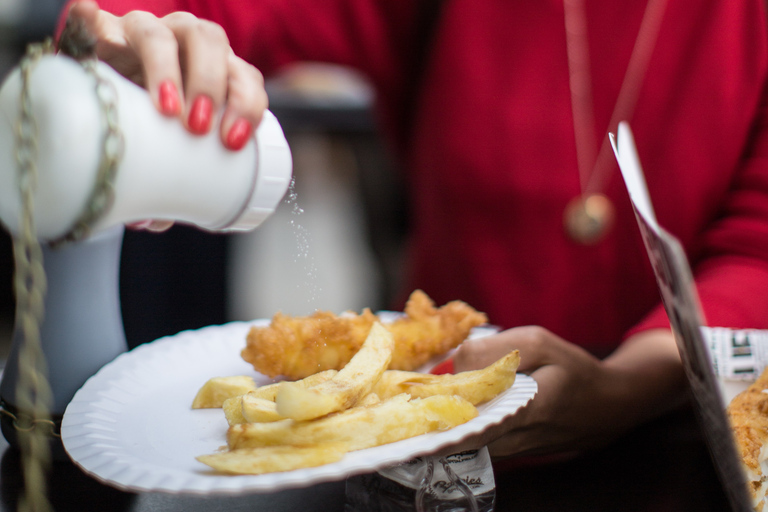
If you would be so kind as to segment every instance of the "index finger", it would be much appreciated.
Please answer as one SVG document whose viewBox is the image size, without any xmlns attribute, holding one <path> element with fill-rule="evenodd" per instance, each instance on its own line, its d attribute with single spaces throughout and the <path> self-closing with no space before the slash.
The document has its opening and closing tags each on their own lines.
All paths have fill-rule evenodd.
<svg viewBox="0 0 768 512">
<path fill-rule="evenodd" d="M 127 43 L 135 52 L 141 65 L 142 81 L 138 83 L 147 89 L 157 108 L 163 113 L 167 115 L 175 116 L 181 114 L 183 102 L 182 74 L 179 58 L 179 44 L 173 31 L 161 20 L 150 13 L 139 11 L 133 11 L 122 17 L 123 29 Z"/>
</svg>

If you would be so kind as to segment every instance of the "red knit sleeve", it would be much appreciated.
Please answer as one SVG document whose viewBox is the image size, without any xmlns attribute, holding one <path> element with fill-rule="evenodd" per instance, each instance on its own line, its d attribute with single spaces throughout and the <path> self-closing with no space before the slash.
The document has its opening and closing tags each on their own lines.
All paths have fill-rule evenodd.
<svg viewBox="0 0 768 512">
<path fill-rule="evenodd" d="M 764 94 L 763 106 L 754 125 L 752 136 L 739 169 L 723 202 L 718 216 L 703 233 L 700 240 L 700 256 L 694 263 L 694 274 L 707 325 L 736 328 L 768 328 L 768 94 Z M 670 326 L 664 311 L 660 305 L 631 331 L 630 335 L 641 330 Z"/>
</svg>

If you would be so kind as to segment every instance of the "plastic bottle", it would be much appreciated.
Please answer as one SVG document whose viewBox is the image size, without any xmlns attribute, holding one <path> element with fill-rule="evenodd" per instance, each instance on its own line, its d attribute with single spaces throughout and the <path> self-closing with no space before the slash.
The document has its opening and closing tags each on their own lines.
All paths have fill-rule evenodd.
<svg viewBox="0 0 768 512">
<path fill-rule="evenodd" d="M 123 77 L 106 64 L 98 62 L 96 71 L 113 89 L 112 99 L 117 107 L 118 123 L 124 137 L 124 153 L 116 176 L 114 204 L 95 226 L 96 230 L 143 219 L 166 219 L 192 224 L 204 229 L 218 231 L 253 229 L 272 213 L 287 189 L 291 178 L 292 167 L 290 150 L 277 120 L 268 111 L 251 141 L 240 151 L 230 151 L 222 145 L 216 127 L 204 136 L 195 136 L 186 131 L 178 119 L 165 117 L 157 111 L 146 91 Z M 96 180 L 107 123 L 96 93 L 97 80 L 74 60 L 64 56 L 45 56 L 36 64 L 30 79 L 30 93 L 38 134 L 37 164 L 39 177 L 35 196 L 37 233 L 40 240 L 53 240 L 68 232 L 87 204 Z M 16 173 L 14 128 L 19 116 L 21 84 L 20 73 L 17 69 L 8 77 L 0 91 L 0 219 L 12 233 L 18 226 L 20 203 Z"/>
</svg>

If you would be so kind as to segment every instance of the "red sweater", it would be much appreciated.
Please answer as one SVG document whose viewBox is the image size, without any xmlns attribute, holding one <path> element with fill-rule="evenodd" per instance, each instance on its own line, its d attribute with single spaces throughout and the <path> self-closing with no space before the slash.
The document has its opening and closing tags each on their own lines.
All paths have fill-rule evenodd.
<svg viewBox="0 0 768 512">
<path fill-rule="evenodd" d="M 315 60 L 349 65 L 365 73 L 377 90 L 380 123 L 408 172 L 414 224 L 406 288 L 421 287 L 439 303 L 459 298 L 488 313 L 491 322 L 506 327 L 537 323 L 574 342 L 601 351 L 615 347 L 631 330 L 668 325 L 622 179 L 615 164 L 604 191 L 617 205 L 617 222 L 609 236 L 595 246 L 581 246 L 564 235 L 561 215 L 568 201 L 580 194 L 569 87 L 562 0 L 447 0 L 433 39 L 434 51 L 422 70 L 423 93 L 416 111 L 406 113 L 412 82 L 409 76 L 416 40 L 414 0 L 101 0 L 102 7 L 118 14 L 137 8 L 161 14 L 184 9 L 225 26 L 235 51 L 268 74 L 295 60 Z M 670 0 L 631 122 L 659 222 L 682 241 L 693 267 L 708 323 L 717 326 L 768 328 L 768 121 L 764 91 L 768 74 L 768 34 L 763 0 Z M 645 7 L 646 1 L 587 0 L 587 13 L 597 142 L 603 141 Z M 413 121 L 408 137 L 399 127 Z"/>
</svg>

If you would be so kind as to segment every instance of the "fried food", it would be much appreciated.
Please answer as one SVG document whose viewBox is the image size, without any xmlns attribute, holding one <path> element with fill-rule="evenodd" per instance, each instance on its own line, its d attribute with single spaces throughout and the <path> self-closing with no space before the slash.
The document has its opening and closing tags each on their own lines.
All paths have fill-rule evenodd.
<svg viewBox="0 0 768 512">
<path fill-rule="evenodd" d="M 393 335 L 379 323 L 375 322 L 361 348 L 344 367 L 330 379 L 308 388 L 296 383 L 284 382 L 280 384 L 275 402 L 278 415 L 296 420 L 309 420 L 349 408 L 370 392 L 390 363 L 394 347 Z"/>
<path fill-rule="evenodd" d="M 299 381 L 264 386 L 224 401 L 223 409 L 230 426 L 227 431 L 227 451 L 198 457 L 199 461 L 221 472 L 239 474 L 258 474 L 312 467 L 340 460 L 346 452 L 379 446 L 435 431 L 446 430 L 468 422 L 479 414 L 474 404 L 486 402 L 513 385 L 520 356 L 516 350 L 484 369 L 452 375 L 435 376 L 400 370 L 386 370 L 395 349 L 394 334 L 373 320 L 363 346 L 340 371 L 328 370 Z M 420 396 L 414 397 L 408 393 L 400 393 L 404 388 Z"/>
<path fill-rule="evenodd" d="M 230 451 L 200 456 L 196 459 L 221 472 L 235 474 L 259 474 L 288 471 L 301 468 L 314 467 L 338 461 L 344 456 L 348 449 L 344 444 L 325 444 L 305 447 L 285 446 L 277 446 Z"/>
<path fill-rule="evenodd" d="M 737 447 L 741 457 L 750 492 L 753 499 L 753 505 L 756 511 L 764 511 L 766 495 L 768 491 L 768 369 L 748 389 L 733 398 L 727 409 L 727 413 L 732 427 Z"/>
<path fill-rule="evenodd" d="M 519 351 L 514 350 L 486 368 L 454 374 L 435 375 L 393 370 L 386 371 L 374 388 L 373 392 L 383 399 L 403 393 L 407 393 L 415 398 L 423 398 L 436 395 L 455 395 L 463 398 L 475 405 L 485 403 L 513 385 L 516 377 L 516 372 L 520 362 Z"/>
<path fill-rule="evenodd" d="M 257 397 L 249 393 L 240 397 L 241 403 L 241 413 L 244 421 L 237 423 L 246 423 L 269 422 L 278 421 L 286 418 L 278 413 L 275 402 L 267 399 Z"/>
<path fill-rule="evenodd" d="M 477 416 L 477 409 L 467 401 L 459 397 L 443 395 L 411 400 L 408 395 L 399 395 L 374 405 L 354 408 L 312 421 L 296 421 L 288 419 L 269 423 L 245 423 L 230 427 L 227 436 L 228 447 L 232 450 L 270 446 L 312 446 L 330 443 L 342 443 L 350 450 L 359 450 L 393 442 L 438 430 L 445 430 L 464 423 Z"/>
<path fill-rule="evenodd" d="M 253 378 L 246 376 L 234 376 L 230 377 L 217 377 L 209 379 L 199 390 L 194 399 L 192 405 L 192 409 L 207 408 L 220 408 L 227 399 L 244 394 L 257 388 Z"/>
<path fill-rule="evenodd" d="M 277 413 L 275 401 L 280 383 L 276 382 L 249 390 L 244 394 L 239 394 L 226 399 L 221 405 L 229 425 L 249 422 L 276 421 L 284 418 Z M 294 382 L 297 386 L 310 387 L 328 380 L 338 373 L 336 370 L 327 370 Z M 198 395 L 210 384 L 206 383 Z"/>
<path fill-rule="evenodd" d="M 298 385 L 305 387 L 310 387 L 328 380 L 335 376 L 337 374 L 337 370 L 325 370 L 299 380 L 293 381 Z M 272 401 L 275 401 L 279 387 L 282 382 L 276 382 L 274 383 L 259 387 L 253 391 L 249 392 L 252 396 Z"/>
<path fill-rule="evenodd" d="M 324 370 L 343 368 L 360 348 L 377 318 L 367 307 L 360 315 L 349 313 L 341 315 L 320 311 L 306 317 L 293 317 L 277 313 L 267 327 L 252 327 L 247 337 L 247 345 L 240 355 L 259 372 L 272 378 L 282 375 L 291 380 L 300 379 Z M 415 290 L 408 300 L 403 317 L 384 325 L 394 336 L 395 346 L 389 368 L 400 370 L 415 370 L 434 357 L 445 353 L 466 339 L 472 328 L 487 323 L 487 316 L 461 301 L 453 301 L 437 309 L 434 303 L 422 290 Z"/>
<path fill-rule="evenodd" d="M 230 398 L 224 401 L 222 408 L 227 421 L 230 426 L 236 424 L 247 422 L 243 414 L 242 399 L 244 395 Z"/>
</svg>

